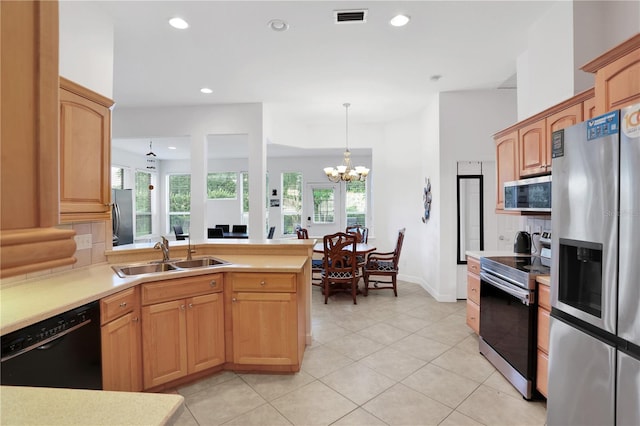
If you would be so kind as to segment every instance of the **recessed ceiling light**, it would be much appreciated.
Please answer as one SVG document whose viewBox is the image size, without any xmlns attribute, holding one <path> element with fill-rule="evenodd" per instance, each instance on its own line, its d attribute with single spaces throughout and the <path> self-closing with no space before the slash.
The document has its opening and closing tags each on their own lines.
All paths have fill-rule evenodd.
<svg viewBox="0 0 640 426">
<path fill-rule="evenodd" d="M 289 25 L 286 21 L 279 19 L 274 19 L 268 22 L 268 27 L 272 29 L 273 31 L 282 32 L 288 30 L 289 26 Z"/>
<path fill-rule="evenodd" d="M 436 82 L 440 80 L 442 76 L 440 75 L 432 75 L 430 78 L 431 81 Z"/>
<path fill-rule="evenodd" d="M 209 94 L 213 93 L 212 89 L 204 87 L 200 89 L 201 93 L 208 94 Z"/>
<path fill-rule="evenodd" d="M 169 146 L 168 149 L 171 150 L 176 150 L 177 148 L 173 146 Z"/>
<path fill-rule="evenodd" d="M 174 17 L 169 20 L 169 24 L 173 27 L 177 29 L 185 29 L 189 27 L 189 24 L 183 19 L 178 17 Z"/>
<path fill-rule="evenodd" d="M 400 14 L 395 16 L 390 20 L 390 24 L 393 26 L 397 27 L 401 27 L 405 25 L 410 21 L 410 16 Z"/>
</svg>

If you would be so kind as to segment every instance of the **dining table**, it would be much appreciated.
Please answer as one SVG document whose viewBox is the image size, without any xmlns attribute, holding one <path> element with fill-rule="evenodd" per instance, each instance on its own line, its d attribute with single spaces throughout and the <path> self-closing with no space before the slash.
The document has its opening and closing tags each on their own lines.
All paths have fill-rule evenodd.
<svg viewBox="0 0 640 426">
<path fill-rule="evenodd" d="M 376 246 L 366 243 L 356 243 L 356 255 L 365 255 L 376 250 Z M 317 242 L 313 249 L 314 253 L 324 253 L 324 242 Z"/>
</svg>

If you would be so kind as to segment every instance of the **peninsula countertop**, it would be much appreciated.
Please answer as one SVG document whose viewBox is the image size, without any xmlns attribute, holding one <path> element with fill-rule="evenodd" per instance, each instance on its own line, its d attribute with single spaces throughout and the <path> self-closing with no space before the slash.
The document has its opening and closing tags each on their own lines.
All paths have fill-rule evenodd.
<svg viewBox="0 0 640 426">
<path fill-rule="evenodd" d="M 0 421 L 3 425 L 157 425 L 172 424 L 180 415 L 184 409 L 184 396 L 175 394 L 139 393 L 73 389 L 48 388 L 13 386 L 0 386 L 0 401 L 2 409 Z"/>
<path fill-rule="evenodd" d="M 110 264 L 103 264 L 40 277 L 13 284 L 3 286 L 0 290 L 0 334 L 3 335 L 48 318 L 145 282 L 172 279 L 182 277 L 224 272 L 300 272 L 308 258 L 300 255 L 254 255 L 228 254 L 230 255 L 215 255 L 231 263 L 230 264 L 213 268 L 175 271 L 122 278 L 115 274 Z"/>
</svg>

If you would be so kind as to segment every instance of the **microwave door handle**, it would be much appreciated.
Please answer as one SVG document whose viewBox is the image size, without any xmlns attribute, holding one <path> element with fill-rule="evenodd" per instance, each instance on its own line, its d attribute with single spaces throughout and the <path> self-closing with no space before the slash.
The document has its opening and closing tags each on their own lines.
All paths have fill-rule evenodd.
<svg viewBox="0 0 640 426">
<path fill-rule="evenodd" d="M 495 278 L 481 271 L 481 280 L 485 281 L 489 284 L 505 292 L 514 297 L 518 298 L 523 304 L 528 305 L 531 303 L 530 298 L 530 293 L 527 291 L 514 288 L 506 283 L 501 282 L 501 280 Z"/>
</svg>

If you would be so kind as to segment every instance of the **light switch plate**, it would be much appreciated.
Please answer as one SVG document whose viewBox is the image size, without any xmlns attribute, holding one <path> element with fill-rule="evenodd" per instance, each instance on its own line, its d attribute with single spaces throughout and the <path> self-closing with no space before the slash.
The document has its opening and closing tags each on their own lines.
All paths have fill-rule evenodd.
<svg viewBox="0 0 640 426">
<path fill-rule="evenodd" d="M 82 235 L 77 235 L 74 237 L 76 244 L 76 248 L 77 250 L 88 249 L 92 248 L 92 234 L 84 234 Z"/>
</svg>

